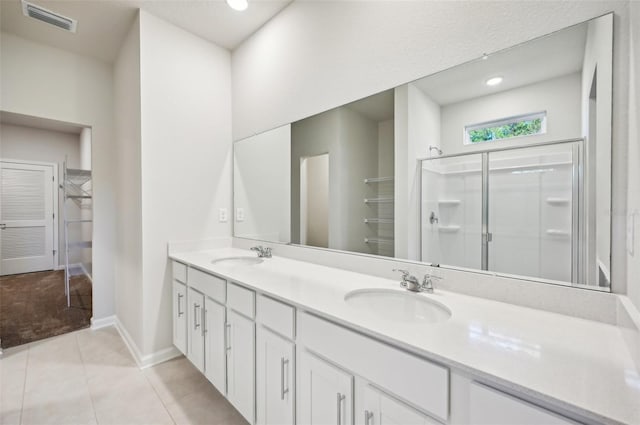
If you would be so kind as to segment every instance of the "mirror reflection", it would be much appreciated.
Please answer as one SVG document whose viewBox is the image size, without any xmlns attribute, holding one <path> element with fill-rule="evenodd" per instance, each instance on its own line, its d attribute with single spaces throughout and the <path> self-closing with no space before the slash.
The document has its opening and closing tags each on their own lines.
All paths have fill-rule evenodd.
<svg viewBox="0 0 640 425">
<path fill-rule="evenodd" d="M 488 271 L 518 277 L 608 290 L 610 283 L 610 256 L 612 15 L 607 15 L 374 95 L 234 143 L 234 174 L 235 236 L 275 242 L 297 244 L 435 263 L 448 267 Z"/>
</svg>

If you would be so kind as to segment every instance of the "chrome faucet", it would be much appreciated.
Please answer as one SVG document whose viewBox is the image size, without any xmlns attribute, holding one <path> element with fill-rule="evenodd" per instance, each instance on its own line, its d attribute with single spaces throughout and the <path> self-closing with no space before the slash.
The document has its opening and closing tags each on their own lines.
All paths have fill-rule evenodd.
<svg viewBox="0 0 640 425">
<path fill-rule="evenodd" d="M 251 247 L 250 250 L 255 251 L 258 253 L 258 257 L 261 258 L 271 258 L 272 256 L 272 252 L 271 248 L 267 247 L 259 246 L 254 246 L 256 247 Z"/>
<path fill-rule="evenodd" d="M 410 291 L 415 292 L 421 292 L 434 293 L 434 286 L 433 281 L 434 279 L 438 280 L 442 278 L 426 273 L 421 284 L 415 276 L 410 274 L 407 270 L 397 269 L 393 269 L 394 272 L 398 272 L 402 273 L 402 280 L 399 285 Z"/>
<path fill-rule="evenodd" d="M 434 291 L 434 286 L 433 281 L 434 279 L 439 280 L 443 278 L 436 276 L 435 276 L 428 273 L 423 277 L 423 281 L 421 286 L 422 290 L 428 293 L 433 293 Z"/>
<path fill-rule="evenodd" d="M 409 271 L 400 269 L 393 269 L 394 272 L 398 272 L 402 273 L 402 280 L 399 285 L 409 290 L 415 292 L 421 292 L 421 286 L 419 280 L 414 276 L 409 273 Z"/>
</svg>

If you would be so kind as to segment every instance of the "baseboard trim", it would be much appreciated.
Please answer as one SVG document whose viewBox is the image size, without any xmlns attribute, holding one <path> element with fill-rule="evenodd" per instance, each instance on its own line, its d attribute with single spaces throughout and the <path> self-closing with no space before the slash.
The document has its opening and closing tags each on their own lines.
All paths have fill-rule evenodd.
<svg viewBox="0 0 640 425">
<path fill-rule="evenodd" d="M 182 353 L 178 349 L 172 346 L 147 355 L 142 355 L 139 349 L 124 326 L 122 324 L 116 316 L 115 321 L 115 326 L 136 362 L 137 366 L 141 369 L 145 369 L 177 357 L 181 357 Z"/>
<path fill-rule="evenodd" d="M 92 330 L 96 330 L 107 327 L 115 325 L 116 319 L 115 315 L 111 315 L 113 316 L 103 317 L 105 318 L 96 319 L 92 317 L 91 320 L 91 328 Z"/>
</svg>

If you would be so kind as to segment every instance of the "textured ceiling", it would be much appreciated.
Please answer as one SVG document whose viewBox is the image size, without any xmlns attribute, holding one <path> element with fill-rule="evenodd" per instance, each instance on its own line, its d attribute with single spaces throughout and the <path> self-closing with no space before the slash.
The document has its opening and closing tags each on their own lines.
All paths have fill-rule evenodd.
<svg viewBox="0 0 640 425">
<path fill-rule="evenodd" d="M 77 34 L 70 33 L 22 15 L 20 0 L 1 0 L 0 5 L 0 29 L 27 39 L 112 63 L 116 57 L 120 47 L 136 15 L 137 9 L 142 9 L 173 24 L 227 49 L 232 50 L 290 3 L 292 0 L 250 0 L 249 8 L 243 12 L 234 11 L 227 6 L 224 0 L 38 0 L 32 2 L 55 12 L 78 20 Z"/>
</svg>

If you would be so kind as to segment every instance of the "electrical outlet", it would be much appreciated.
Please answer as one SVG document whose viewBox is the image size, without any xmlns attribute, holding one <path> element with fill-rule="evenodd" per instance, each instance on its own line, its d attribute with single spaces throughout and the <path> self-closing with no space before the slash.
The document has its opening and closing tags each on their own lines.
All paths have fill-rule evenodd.
<svg viewBox="0 0 640 425">
<path fill-rule="evenodd" d="M 227 208 L 219 208 L 219 222 L 224 223 L 228 221 L 228 212 Z"/>
<path fill-rule="evenodd" d="M 239 207 L 237 208 L 236 209 L 236 220 L 237 222 L 241 222 L 244 221 L 245 218 L 244 209 L 240 207 Z"/>
</svg>

